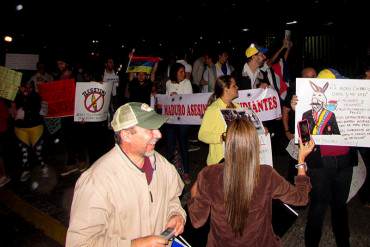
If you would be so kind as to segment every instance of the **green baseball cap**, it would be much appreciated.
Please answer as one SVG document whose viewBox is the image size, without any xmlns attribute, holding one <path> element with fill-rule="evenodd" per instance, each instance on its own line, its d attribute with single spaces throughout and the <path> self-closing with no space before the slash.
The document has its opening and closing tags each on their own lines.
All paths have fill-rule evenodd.
<svg viewBox="0 0 370 247">
<path fill-rule="evenodd" d="M 123 129 L 127 129 L 136 125 L 143 128 L 148 129 L 157 129 L 163 125 L 168 119 L 168 117 L 160 115 L 154 111 L 155 110 L 145 103 L 135 102 L 129 102 L 119 107 L 116 111 L 111 122 L 111 126 L 115 132 L 119 131 Z"/>
</svg>

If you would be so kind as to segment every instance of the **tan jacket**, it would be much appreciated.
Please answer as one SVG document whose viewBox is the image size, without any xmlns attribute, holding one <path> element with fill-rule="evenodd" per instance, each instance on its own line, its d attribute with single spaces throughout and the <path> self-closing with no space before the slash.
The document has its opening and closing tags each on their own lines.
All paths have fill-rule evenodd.
<svg viewBox="0 0 370 247">
<path fill-rule="evenodd" d="M 92 167 L 82 174 L 76 184 L 70 218 L 70 223 L 67 234 L 66 246 L 131 246 L 131 240 L 136 238 L 154 234 L 159 235 L 164 229 L 170 217 L 175 214 L 179 214 L 186 220 L 186 214 L 180 203 L 179 197 L 182 192 L 184 185 L 174 166 L 156 152 L 151 158 L 154 169 L 153 178 L 148 186 L 145 173 L 138 169 L 116 145 L 116 146 L 96 162 Z"/>
</svg>

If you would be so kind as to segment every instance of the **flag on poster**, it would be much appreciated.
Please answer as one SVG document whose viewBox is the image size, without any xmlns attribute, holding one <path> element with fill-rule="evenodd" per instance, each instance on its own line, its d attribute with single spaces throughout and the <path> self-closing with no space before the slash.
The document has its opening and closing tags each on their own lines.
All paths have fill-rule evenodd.
<svg viewBox="0 0 370 247">
<path fill-rule="evenodd" d="M 47 113 L 46 118 L 53 118 L 62 117 L 73 116 L 74 112 L 75 88 L 75 80 L 71 79 L 67 80 L 63 80 L 55 81 L 39 84 L 39 93 L 43 101 L 47 103 L 48 112 Z"/>
<path fill-rule="evenodd" d="M 22 77 L 22 73 L 20 72 L 15 71 L 2 66 L 0 66 L 0 97 L 13 101 L 15 98 L 19 88 L 21 81 Z"/>
<path fill-rule="evenodd" d="M 108 115 L 108 110 L 110 103 L 112 87 L 111 83 L 85 82 L 77 82 L 76 86 L 75 103 L 74 121 L 79 122 L 98 122 L 106 120 Z"/>
<path fill-rule="evenodd" d="M 155 64 L 156 63 L 160 61 L 160 58 L 158 57 L 146 57 L 132 56 L 128 65 L 127 72 L 127 73 L 134 72 L 140 72 L 151 73 L 152 70 Z"/>
</svg>

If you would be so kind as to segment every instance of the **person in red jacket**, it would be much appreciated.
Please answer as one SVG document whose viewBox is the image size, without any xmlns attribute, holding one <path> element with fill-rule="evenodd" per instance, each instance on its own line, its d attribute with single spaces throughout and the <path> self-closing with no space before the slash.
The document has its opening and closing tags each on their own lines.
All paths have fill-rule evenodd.
<svg viewBox="0 0 370 247">
<path fill-rule="evenodd" d="M 0 98 L 0 187 L 4 186 L 6 184 L 10 181 L 10 179 L 6 174 L 4 166 L 4 156 L 6 151 L 5 150 L 5 146 L 7 145 L 6 140 L 6 134 L 8 127 L 9 112 L 4 99 Z"/>
</svg>

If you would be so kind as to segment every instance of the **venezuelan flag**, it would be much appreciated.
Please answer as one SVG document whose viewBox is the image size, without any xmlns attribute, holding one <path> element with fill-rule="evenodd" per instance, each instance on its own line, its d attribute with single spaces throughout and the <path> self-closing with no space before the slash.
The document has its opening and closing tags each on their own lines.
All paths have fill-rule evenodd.
<svg viewBox="0 0 370 247">
<path fill-rule="evenodd" d="M 127 69 L 127 73 L 134 72 L 140 72 L 151 73 L 152 70 L 155 64 L 155 63 L 160 61 L 160 58 L 158 57 L 143 57 L 133 56 L 131 59 Z"/>
</svg>

